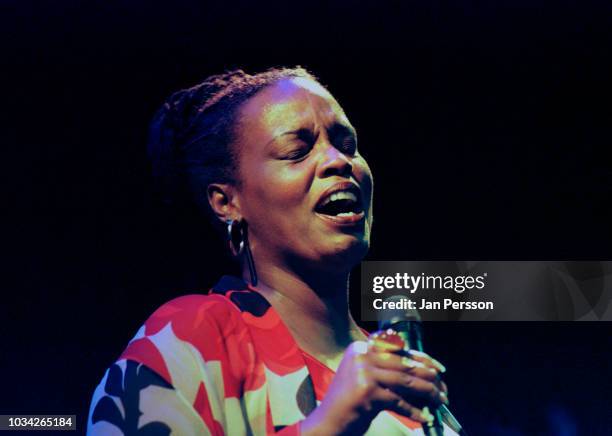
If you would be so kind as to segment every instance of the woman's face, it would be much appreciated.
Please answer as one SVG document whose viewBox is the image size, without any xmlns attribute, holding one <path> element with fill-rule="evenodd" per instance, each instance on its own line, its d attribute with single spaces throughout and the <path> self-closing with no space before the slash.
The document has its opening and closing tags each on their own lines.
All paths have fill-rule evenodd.
<svg viewBox="0 0 612 436">
<path fill-rule="evenodd" d="M 372 222 L 372 174 L 365 160 L 358 152 L 356 133 L 341 107 L 331 94 L 316 82 L 302 77 L 282 80 L 264 89 L 247 101 L 241 108 L 237 140 L 240 183 L 236 195 L 240 213 L 249 225 L 249 239 L 256 261 L 264 256 L 272 262 L 303 262 L 320 269 L 349 269 L 363 258 L 368 249 Z"/>
</svg>

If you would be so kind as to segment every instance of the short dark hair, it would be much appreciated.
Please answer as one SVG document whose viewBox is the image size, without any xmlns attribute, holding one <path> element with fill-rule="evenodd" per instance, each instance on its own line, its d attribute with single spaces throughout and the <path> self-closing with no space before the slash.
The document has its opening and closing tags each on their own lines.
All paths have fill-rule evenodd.
<svg viewBox="0 0 612 436">
<path fill-rule="evenodd" d="M 238 108 L 248 99 L 264 88 L 286 78 L 302 77 L 317 80 L 314 76 L 300 66 L 293 68 L 272 68 L 258 74 L 250 75 L 240 69 L 209 77 L 199 84 L 172 94 L 157 112 L 150 126 L 148 152 L 152 165 L 154 179 L 164 202 L 168 204 L 195 205 L 201 212 L 210 213 L 206 190 L 210 183 L 239 183 L 237 168 L 237 151 L 231 146 L 235 138 Z"/>
</svg>

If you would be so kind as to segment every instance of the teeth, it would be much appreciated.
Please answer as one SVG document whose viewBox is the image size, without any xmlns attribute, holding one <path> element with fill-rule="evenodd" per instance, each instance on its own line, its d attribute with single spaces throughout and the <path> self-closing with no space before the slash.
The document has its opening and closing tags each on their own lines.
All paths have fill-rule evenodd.
<svg viewBox="0 0 612 436">
<path fill-rule="evenodd" d="M 353 212 L 343 212 L 336 215 L 337 216 L 342 217 L 346 217 L 355 215 L 355 213 Z"/>
<path fill-rule="evenodd" d="M 324 206 L 333 201 L 340 200 L 349 200 L 355 202 L 357 202 L 357 198 L 355 194 L 353 192 L 347 191 L 337 191 L 339 192 L 335 192 L 324 200 L 324 202 L 319 206 Z"/>
</svg>

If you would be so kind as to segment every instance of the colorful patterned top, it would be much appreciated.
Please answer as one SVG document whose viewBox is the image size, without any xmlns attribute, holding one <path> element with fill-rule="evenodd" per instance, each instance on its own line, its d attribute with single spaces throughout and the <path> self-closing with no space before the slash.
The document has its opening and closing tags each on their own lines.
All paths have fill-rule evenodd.
<svg viewBox="0 0 612 436">
<path fill-rule="evenodd" d="M 259 293 L 251 289 L 239 278 L 225 276 L 211 291 L 211 295 L 191 295 L 180 297 L 161 306 L 145 323 L 116 362 L 107 371 L 94 393 L 88 420 L 88 435 L 265 435 L 270 434 L 299 435 L 301 422 L 323 398 L 334 374 L 332 370 L 301 350 L 276 312 Z M 381 412 L 373 422 L 367 434 L 404 435 L 422 434 L 420 424 L 390 412 Z"/>
</svg>

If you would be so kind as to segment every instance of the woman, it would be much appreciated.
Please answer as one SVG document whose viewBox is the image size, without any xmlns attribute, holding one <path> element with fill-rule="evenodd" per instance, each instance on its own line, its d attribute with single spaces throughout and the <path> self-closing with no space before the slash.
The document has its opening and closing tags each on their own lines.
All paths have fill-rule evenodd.
<svg viewBox="0 0 612 436">
<path fill-rule="evenodd" d="M 355 130 L 335 98 L 303 69 L 274 69 L 252 76 L 239 71 L 211 77 L 201 84 L 173 95 L 157 115 L 153 123 L 150 149 L 156 174 L 162 179 L 166 192 L 176 193 L 185 185 L 190 197 L 228 236 L 230 248 L 242 263 L 243 278 L 224 277 L 209 295 L 193 295 L 178 298 L 160 307 L 139 331 L 115 364 L 108 370 L 94 394 L 88 422 L 89 434 L 319 434 L 420 434 L 420 424 L 431 419 L 426 409 L 447 402 L 446 388 L 438 376 L 444 367 L 429 356 L 415 352 L 406 358 L 382 342 L 370 341 L 349 314 L 347 289 L 349 273 L 368 251 L 372 221 L 372 176 L 365 159 L 359 154 Z"/>
</svg>

